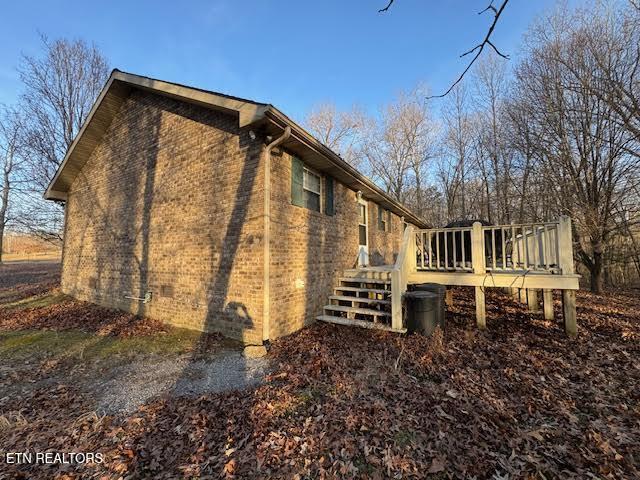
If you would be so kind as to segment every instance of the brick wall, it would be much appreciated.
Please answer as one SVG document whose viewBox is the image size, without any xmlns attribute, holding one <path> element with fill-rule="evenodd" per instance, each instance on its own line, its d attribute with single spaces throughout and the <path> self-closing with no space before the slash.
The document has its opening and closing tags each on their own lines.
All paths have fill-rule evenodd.
<svg viewBox="0 0 640 480">
<path fill-rule="evenodd" d="M 247 342 L 260 342 L 262 337 L 263 269 L 263 172 L 260 162 L 261 142 L 249 140 L 248 131 L 239 129 L 236 117 L 135 90 L 124 103 L 110 127 L 71 187 L 67 204 L 62 283 L 63 291 L 81 299 L 161 319 L 180 326 L 224 333 Z M 148 305 L 125 299 L 125 295 L 143 297 L 146 291 L 152 291 L 153 299 Z"/>
<path fill-rule="evenodd" d="M 291 157 L 285 152 L 272 156 L 272 213 L 271 236 L 271 294 L 270 299 L 271 321 L 271 339 L 294 332 L 320 315 L 343 270 L 354 267 L 358 250 L 358 206 L 356 192 L 336 181 L 334 189 L 335 215 L 330 216 L 291 204 Z M 400 217 L 392 213 L 391 229 L 385 233 L 378 229 L 377 205 L 369 201 L 369 248 L 371 261 L 380 264 L 392 264 L 400 247 L 403 228 Z"/>
</svg>

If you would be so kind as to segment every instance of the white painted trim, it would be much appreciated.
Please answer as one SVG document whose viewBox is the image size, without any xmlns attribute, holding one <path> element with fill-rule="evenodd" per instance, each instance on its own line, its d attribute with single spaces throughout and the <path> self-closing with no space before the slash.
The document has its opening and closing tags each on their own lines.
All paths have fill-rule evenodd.
<svg viewBox="0 0 640 480">
<path fill-rule="evenodd" d="M 369 262 L 369 246 L 370 242 L 369 237 L 369 211 L 368 202 L 362 198 L 357 198 L 358 206 L 358 261 L 359 267 L 364 267 L 368 266 Z M 365 238 L 367 242 L 365 246 L 360 244 L 360 226 L 364 225 L 366 230 Z M 360 223 L 360 205 L 364 205 L 365 217 L 364 224 Z"/>
<path fill-rule="evenodd" d="M 457 272 L 437 272 L 419 271 L 408 274 L 408 283 L 437 283 L 454 286 L 477 286 L 485 288 L 502 287 L 509 287 L 523 289 L 531 288 L 538 289 L 559 289 L 578 290 L 580 275 L 560 275 L 536 273 L 518 274 L 503 273 L 495 274 L 480 274 Z"/>
</svg>

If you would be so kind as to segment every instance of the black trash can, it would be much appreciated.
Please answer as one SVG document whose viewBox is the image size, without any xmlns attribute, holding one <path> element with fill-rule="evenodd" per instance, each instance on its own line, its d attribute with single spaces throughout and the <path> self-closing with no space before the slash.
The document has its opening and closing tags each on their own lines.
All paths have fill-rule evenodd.
<svg viewBox="0 0 640 480">
<path fill-rule="evenodd" d="M 426 291 L 434 293 L 438 296 L 437 313 L 437 322 L 443 330 L 445 328 L 446 318 L 446 303 L 445 299 L 446 293 L 446 287 L 447 286 L 435 283 L 424 283 L 418 284 L 409 285 L 409 291 Z"/>
<path fill-rule="evenodd" d="M 429 335 L 433 332 L 438 325 L 438 295 L 432 292 L 424 291 L 412 291 L 405 293 L 406 311 L 406 323 L 408 332 L 412 333 L 416 332 Z"/>
</svg>

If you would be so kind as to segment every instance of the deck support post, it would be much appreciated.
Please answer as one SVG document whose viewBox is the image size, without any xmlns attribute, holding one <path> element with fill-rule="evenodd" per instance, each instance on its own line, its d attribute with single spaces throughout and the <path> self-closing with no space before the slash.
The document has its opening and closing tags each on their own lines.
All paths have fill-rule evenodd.
<svg viewBox="0 0 640 480">
<path fill-rule="evenodd" d="M 572 229 L 570 217 L 562 216 L 559 222 L 559 230 L 558 234 L 559 238 L 559 265 L 563 275 L 570 275 L 575 273 L 573 254 Z M 565 331 L 567 335 L 572 337 L 577 334 L 576 303 L 576 295 L 575 290 L 569 290 L 563 289 L 562 294 Z"/>
<path fill-rule="evenodd" d="M 576 295 L 575 290 L 562 290 L 563 307 L 564 321 L 565 333 L 569 336 L 574 338 L 577 334 L 576 303 Z"/>
<path fill-rule="evenodd" d="M 527 289 L 528 310 L 532 313 L 540 313 L 538 295 L 538 291 L 535 289 Z"/>
<path fill-rule="evenodd" d="M 543 289 L 543 302 L 544 316 L 545 320 L 553 320 L 554 318 L 553 294 L 553 290 L 549 289 Z"/>
<path fill-rule="evenodd" d="M 401 274 L 399 270 L 391 270 L 391 287 L 392 293 L 391 297 L 392 307 L 392 317 L 391 321 L 393 329 L 402 329 L 403 325 L 402 308 L 402 296 L 406 289 L 406 285 L 403 290 L 401 283 Z"/>
<path fill-rule="evenodd" d="M 526 289 L 522 288 L 519 288 L 519 299 L 520 303 L 527 303 L 527 293 Z"/>
<path fill-rule="evenodd" d="M 472 261 L 472 265 L 474 274 L 486 274 L 485 259 L 484 235 L 481 222 L 474 222 L 471 233 Z M 479 329 L 486 329 L 486 315 L 485 292 L 483 287 L 475 286 L 475 292 L 476 314 L 477 325 Z"/>
<path fill-rule="evenodd" d="M 448 307 L 452 307 L 453 305 L 453 289 L 451 288 L 447 288 L 445 294 L 445 305 Z"/>
<path fill-rule="evenodd" d="M 515 301 L 519 301 L 519 289 L 516 287 L 511 287 L 510 290 L 511 295 L 513 300 Z"/>
<path fill-rule="evenodd" d="M 477 327 L 480 329 L 486 329 L 486 312 L 485 293 L 483 287 L 475 287 L 475 295 L 476 313 Z"/>
</svg>

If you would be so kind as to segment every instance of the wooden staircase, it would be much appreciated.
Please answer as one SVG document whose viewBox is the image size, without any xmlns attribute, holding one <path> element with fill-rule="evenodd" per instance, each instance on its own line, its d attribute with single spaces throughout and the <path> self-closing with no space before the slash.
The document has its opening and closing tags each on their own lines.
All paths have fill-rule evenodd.
<svg viewBox="0 0 640 480">
<path fill-rule="evenodd" d="M 346 270 L 339 280 L 340 285 L 335 288 L 334 295 L 329 296 L 329 304 L 324 306 L 324 314 L 319 316 L 317 320 L 337 324 L 379 329 L 404 333 L 404 329 L 400 330 L 391 328 L 391 267 L 381 266 Z"/>
</svg>

